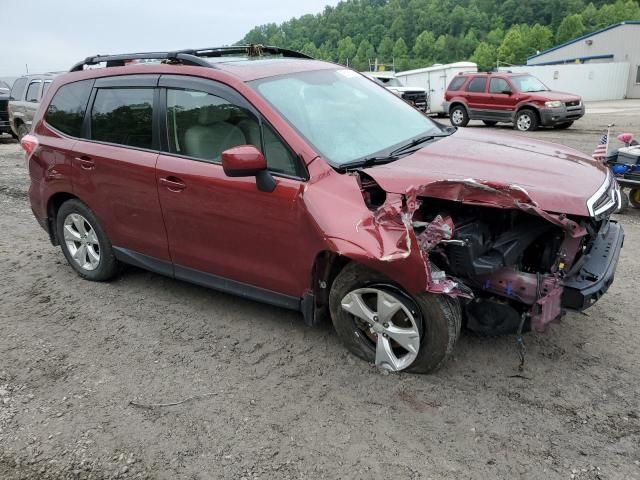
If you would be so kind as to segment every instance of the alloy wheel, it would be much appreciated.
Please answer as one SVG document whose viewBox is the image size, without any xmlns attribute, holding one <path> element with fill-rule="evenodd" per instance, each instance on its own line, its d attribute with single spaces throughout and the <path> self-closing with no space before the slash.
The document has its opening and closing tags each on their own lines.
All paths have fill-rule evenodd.
<svg viewBox="0 0 640 480">
<path fill-rule="evenodd" d="M 451 117 L 452 122 L 456 125 L 460 125 L 463 122 L 464 118 L 463 112 L 461 110 L 457 109 L 452 112 Z"/>
<path fill-rule="evenodd" d="M 532 120 L 530 115 L 528 113 L 524 113 L 520 115 L 519 115 L 517 120 L 517 124 L 518 130 L 522 131 L 526 131 L 530 129 L 532 124 Z"/>
<path fill-rule="evenodd" d="M 100 245 L 94 228 L 85 217 L 77 213 L 71 213 L 65 218 L 63 227 L 64 239 L 67 248 L 73 260 L 80 268 L 90 271 L 94 270 L 99 266 L 100 260 Z"/>
<path fill-rule="evenodd" d="M 352 315 L 356 329 L 355 334 L 375 350 L 375 364 L 380 368 L 392 371 L 402 370 L 410 366 L 416 358 L 420 348 L 421 334 L 416 317 L 416 313 L 411 311 L 406 304 L 395 295 L 379 288 L 359 288 L 350 292 L 342 299 L 341 304 L 342 309 Z"/>
</svg>

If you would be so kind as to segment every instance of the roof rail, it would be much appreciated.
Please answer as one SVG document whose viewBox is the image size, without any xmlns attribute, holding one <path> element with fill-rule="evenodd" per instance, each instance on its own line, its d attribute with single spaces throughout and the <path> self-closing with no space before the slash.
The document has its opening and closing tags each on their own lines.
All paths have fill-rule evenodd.
<svg viewBox="0 0 640 480">
<path fill-rule="evenodd" d="M 118 66 L 124 66 L 126 61 L 137 60 L 161 60 L 169 62 L 213 68 L 213 66 L 202 58 L 241 55 L 245 55 L 250 58 L 256 58 L 268 55 L 281 55 L 285 57 L 312 59 L 312 57 L 298 51 L 272 46 L 251 44 L 197 49 L 188 49 L 171 52 L 154 52 L 106 55 L 99 55 L 88 57 L 82 61 L 75 64 L 70 70 L 71 72 L 83 70 L 85 65 L 94 65 L 106 61 L 107 67 Z"/>
</svg>

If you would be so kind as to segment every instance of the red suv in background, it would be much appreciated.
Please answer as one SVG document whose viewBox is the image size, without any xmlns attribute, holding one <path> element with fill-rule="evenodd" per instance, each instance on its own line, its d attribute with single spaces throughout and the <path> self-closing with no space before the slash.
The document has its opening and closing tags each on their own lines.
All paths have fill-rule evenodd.
<svg viewBox="0 0 640 480">
<path fill-rule="evenodd" d="M 530 327 L 541 332 L 567 308 L 581 310 L 596 301 L 611 285 L 624 236 L 622 227 L 608 217 L 620 204 L 619 188 L 605 165 L 571 149 L 547 143 L 440 125 L 389 91 L 355 71 L 274 47 L 253 46 L 89 58 L 53 81 L 35 117 L 32 132 L 22 139 L 31 180 L 29 196 L 33 213 L 77 273 L 87 280 L 102 281 L 114 278 L 123 262 L 169 276 L 301 312 L 309 326 L 330 317 L 341 340 L 351 352 L 385 369 L 427 372 L 436 369 L 451 354 L 464 320 L 471 330 L 493 335 Z M 163 62 L 125 65 L 129 60 L 145 58 Z M 101 62 L 106 68 L 84 68 Z"/>
<path fill-rule="evenodd" d="M 458 127 L 465 127 L 470 120 L 482 120 L 486 125 L 493 126 L 500 122 L 513 123 L 515 129 L 522 131 L 532 131 L 543 125 L 561 129 L 570 127 L 574 121 L 582 117 L 585 112 L 581 97 L 573 94 L 552 91 L 534 76 L 523 73 L 461 73 L 451 81 L 445 94 L 444 111 L 449 112 L 451 124 Z"/>
</svg>

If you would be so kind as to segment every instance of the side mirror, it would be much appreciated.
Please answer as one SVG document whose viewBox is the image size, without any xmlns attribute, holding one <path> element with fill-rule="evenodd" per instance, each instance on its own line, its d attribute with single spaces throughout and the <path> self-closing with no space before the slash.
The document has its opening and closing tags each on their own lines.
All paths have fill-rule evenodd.
<svg viewBox="0 0 640 480">
<path fill-rule="evenodd" d="M 276 182 L 267 169 L 267 163 L 262 153 L 254 145 L 242 145 L 223 151 L 221 155 L 223 169 L 226 175 L 230 177 L 244 177 L 255 176 L 258 189 L 262 191 L 269 192 L 273 191 L 276 186 Z"/>
</svg>

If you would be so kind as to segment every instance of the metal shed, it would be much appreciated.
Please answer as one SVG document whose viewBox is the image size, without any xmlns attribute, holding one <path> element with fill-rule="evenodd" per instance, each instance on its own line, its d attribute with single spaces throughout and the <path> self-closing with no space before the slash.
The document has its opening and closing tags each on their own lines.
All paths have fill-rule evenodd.
<svg viewBox="0 0 640 480">
<path fill-rule="evenodd" d="M 626 98 L 640 98 L 640 21 L 628 21 L 615 24 L 589 34 L 577 38 L 527 58 L 527 66 L 543 66 L 554 65 L 559 67 L 564 64 L 620 63 L 625 63 L 629 65 L 627 78 L 622 80 L 627 85 L 609 85 L 612 90 L 610 98 L 616 98 L 614 90 L 624 89 Z M 531 73 L 535 74 L 535 70 L 530 69 Z"/>
</svg>

